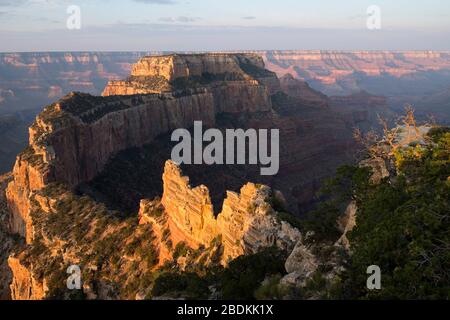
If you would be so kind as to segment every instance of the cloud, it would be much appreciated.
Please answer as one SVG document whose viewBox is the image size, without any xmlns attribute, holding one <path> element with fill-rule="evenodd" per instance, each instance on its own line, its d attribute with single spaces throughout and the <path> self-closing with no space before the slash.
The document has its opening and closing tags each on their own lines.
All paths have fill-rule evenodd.
<svg viewBox="0 0 450 320">
<path fill-rule="evenodd" d="M 41 22 L 45 22 L 55 24 L 61 24 L 65 22 L 59 20 L 46 18 L 47 17 L 41 17 L 33 18 L 29 17 L 34 21 Z"/>
<path fill-rule="evenodd" d="M 24 4 L 29 0 L 0 0 L 0 7 L 6 7 L 19 6 Z"/>
<path fill-rule="evenodd" d="M 247 20 L 253 20 L 257 18 L 254 16 L 245 16 L 243 17 L 242 18 L 242 19 Z"/>
<path fill-rule="evenodd" d="M 0 16 L 1 20 L 5 21 L 6 20 L 10 20 L 10 19 L 15 17 L 16 15 L 14 10 L 8 11 L 2 10 L 4 11 L 0 11 Z"/>
<path fill-rule="evenodd" d="M 135 2 L 147 4 L 162 4 L 166 5 L 170 4 L 174 4 L 177 2 L 173 0 L 132 0 Z"/>
<path fill-rule="evenodd" d="M 196 17 L 190 17 L 184 16 L 181 16 L 177 17 L 162 17 L 157 20 L 164 22 L 173 23 L 177 22 L 184 23 L 194 22 L 199 20 L 202 18 Z"/>
<path fill-rule="evenodd" d="M 0 7 L 17 7 L 30 4 L 57 4 L 61 4 L 61 2 L 68 2 L 65 0 L 64 1 L 58 0 L 0 0 Z"/>
<path fill-rule="evenodd" d="M 367 18 L 367 15 L 363 14 L 358 14 L 350 16 L 349 15 L 348 20 L 358 20 Z"/>
<path fill-rule="evenodd" d="M 16 7 L 28 4 L 46 4 L 44 3 L 50 4 L 55 3 L 57 4 L 61 2 L 61 0 L 0 0 L 0 7 Z M 167 5 L 176 4 L 176 0 L 131 0 L 138 3 L 149 4 L 158 4 Z"/>
<path fill-rule="evenodd" d="M 116 23 L 109 25 L 85 27 L 75 33 L 64 28 L 49 30 L 45 32 L 31 31 L 8 31 L 0 30 L 0 52 L 29 51 L 194 51 L 272 50 L 316 49 L 325 50 L 449 50 L 450 46 L 448 41 L 450 34 L 448 30 L 441 33 L 431 32 L 410 32 L 403 30 L 387 30 L 383 29 L 378 33 L 373 33 L 366 29 L 313 29 L 282 27 L 206 26 L 193 24 L 171 23 L 154 24 L 150 23 Z"/>
</svg>

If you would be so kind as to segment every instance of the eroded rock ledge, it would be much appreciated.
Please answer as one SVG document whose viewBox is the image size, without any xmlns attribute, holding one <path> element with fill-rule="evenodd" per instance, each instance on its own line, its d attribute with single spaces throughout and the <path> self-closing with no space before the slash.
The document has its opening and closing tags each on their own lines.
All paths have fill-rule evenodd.
<svg viewBox="0 0 450 320">
<path fill-rule="evenodd" d="M 18 155 L 13 173 L 14 179 L 9 185 L 6 194 L 11 212 L 10 227 L 12 231 L 26 237 L 28 244 L 32 241 L 33 236 L 29 218 L 30 206 L 30 195 L 52 182 L 64 183 L 71 189 L 82 183 L 89 181 L 100 173 L 109 159 L 120 151 L 150 143 L 160 134 L 169 132 L 174 129 L 191 127 L 194 121 L 202 121 L 205 126 L 214 126 L 216 114 L 223 112 L 271 112 L 271 101 L 268 87 L 264 83 L 278 83 L 275 74 L 264 69 L 262 59 L 254 55 L 212 54 L 182 56 L 172 55 L 161 57 L 145 57 L 133 67 L 132 76 L 135 82 L 149 90 L 134 91 L 132 96 L 125 90 L 106 93 L 103 98 L 80 93 L 71 93 L 56 103 L 45 108 L 37 117 L 30 129 L 30 146 Z M 171 84 L 170 91 L 162 90 L 149 78 L 156 78 L 168 81 L 177 80 L 183 84 L 180 88 Z M 194 76 L 202 85 L 195 85 L 189 76 Z"/>
<path fill-rule="evenodd" d="M 83 263 L 93 274 L 96 284 L 87 282 L 83 289 L 89 299 L 133 298 L 137 291 L 148 290 L 148 284 L 139 282 L 140 276 L 154 271 L 164 261 L 172 259 L 175 247 L 182 242 L 193 248 L 221 248 L 220 261 L 223 265 L 239 255 L 254 253 L 273 245 L 291 251 L 301 238 L 299 231 L 280 219 L 270 204 L 271 190 L 267 186 L 248 183 L 241 188 L 240 193 L 228 192 L 221 212 L 215 217 L 208 189 L 204 186 L 193 187 L 175 164 L 170 161 L 166 163 L 163 179 L 164 190 L 161 200 L 142 200 L 139 226 L 119 219 L 103 205 L 87 197 L 79 197 L 72 190 L 80 184 L 89 181 L 100 173 L 109 159 L 120 151 L 150 143 L 160 134 L 169 132 L 175 128 L 190 127 L 195 120 L 201 120 L 207 127 L 215 124 L 217 114 L 225 112 L 238 114 L 253 113 L 260 117 L 250 125 L 265 128 L 274 126 L 282 128 L 288 156 L 284 166 L 283 186 L 293 186 L 288 192 L 295 197 L 300 175 L 307 170 L 309 175 L 322 175 L 323 171 L 311 170 L 312 164 L 323 166 L 321 162 L 323 152 L 342 152 L 347 143 L 339 133 L 346 133 L 343 121 L 339 121 L 317 102 L 312 109 L 282 95 L 271 99 L 270 93 L 278 90 L 279 82 L 274 74 L 264 69 L 261 59 L 245 55 L 206 55 L 197 56 L 169 56 L 169 68 L 160 64 L 161 58 L 145 58 L 134 67 L 134 75 L 116 88 L 124 88 L 124 92 L 98 97 L 74 92 L 43 110 L 30 129 L 30 146 L 17 157 L 13 175 L 6 192 L 10 214 L 10 230 L 26 238 L 26 245 L 8 260 L 13 276 L 11 290 L 14 299 L 33 299 L 46 298 L 53 289 L 58 289 L 67 266 L 74 263 Z M 277 103 L 285 116 L 279 116 L 271 107 Z M 316 114 L 321 115 L 322 122 L 316 126 Z M 146 90 L 134 93 L 135 85 Z M 163 82 L 170 90 L 157 88 Z M 205 251 L 212 259 L 215 250 Z M 329 136 L 330 129 L 339 139 Z M 55 267 L 51 270 L 45 269 L 50 265 Z"/>
<path fill-rule="evenodd" d="M 142 199 L 139 214 L 141 223 L 151 223 L 155 225 L 153 229 L 161 231 L 155 233 L 162 238 L 155 243 L 162 243 L 168 239 L 162 239 L 164 232 L 169 235 L 173 247 L 182 242 L 193 248 L 201 246 L 207 247 L 217 239 L 223 247 L 222 263 L 224 263 L 241 255 L 255 253 L 266 247 L 276 246 L 284 250 L 290 251 L 301 238 L 300 232 L 285 222 L 277 219 L 276 213 L 270 205 L 271 189 L 267 186 L 248 183 L 242 187 L 239 194 L 228 191 L 226 199 L 224 200 L 222 212 L 215 218 L 208 188 L 203 185 L 195 187 L 190 186 L 188 177 L 183 175 L 180 168 L 170 160 L 166 162 L 163 176 L 164 190 L 161 202 L 164 208 L 163 217 L 155 218 L 154 202 Z"/>
</svg>

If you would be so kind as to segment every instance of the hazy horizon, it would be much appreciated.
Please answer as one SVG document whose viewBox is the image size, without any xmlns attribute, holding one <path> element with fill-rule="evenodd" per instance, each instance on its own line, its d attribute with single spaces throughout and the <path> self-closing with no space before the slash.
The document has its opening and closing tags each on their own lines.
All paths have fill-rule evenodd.
<svg viewBox="0 0 450 320">
<path fill-rule="evenodd" d="M 225 2 L 200 0 L 183 1 L 175 0 L 100 0 L 96 1 L 78 0 L 0 0 L 0 52 L 89 51 L 231 51 L 254 50 L 335 50 L 345 51 L 362 50 L 382 50 L 387 51 L 424 50 L 445 51 L 450 50 L 450 3 L 434 0 L 425 3 L 417 1 L 347 1 L 343 3 L 328 0 L 320 1 L 305 1 L 283 0 L 275 2 L 268 0 L 229 1 Z M 367 28 L 368 8 L 375 4 L 380 10 L 380 29 Z M 68 10 L 73 4 L 80 9 L 80 29 L 67 29 L 67 21 L 75 11 Z"/>
</svg>

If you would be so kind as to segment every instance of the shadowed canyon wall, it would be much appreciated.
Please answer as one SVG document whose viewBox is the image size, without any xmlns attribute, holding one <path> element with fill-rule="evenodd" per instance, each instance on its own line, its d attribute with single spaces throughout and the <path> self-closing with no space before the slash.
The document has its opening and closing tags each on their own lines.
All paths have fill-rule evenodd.
<svg viewBox="0 0 450 320">
<path fill-rule="evenodd" d="M 405 103 L 412 103 L 417 109 L 416 115 L 425 119 L 430 113 L 443 124 L 450 122 L 448 90 L 450 89 L 450 52 L 418 51 L 391 52 L 387 51 L 355 51 L 351 52 L 333 51 L 300 51 L 261 51 L 257 52 L 265 62 L 266 68 L 277 73 L 279 77 L 290 74 L 296 78 L 308 82 L 311 87 L 330 95 L 348 95 L 363 91 L 388 97 L 387 104 L 401 113 Z M 42 106 L 47 105 L 71 91 L 80 91 L 98 95 L 105 89 L 105 85 L 110 81 L 106 94 L 115 94 L 114 90 L 120 89 L 125 94 L 150 92 L 148 87 L 132 86 L 139 83 L 139 77 L 147 76 L 155 73 L 155 69 L 149 73 L 143 69 L 145 62 L 136 66 L 132 76 L 122 81 L 116 80 L 127 78 L 136 60 L 149 53 L 141 52 L 89 52 L 44 53 L 0 53 L 0 139 L 5 142 L 0 147 L 0 173 L 11 170 L 17 153 L 27 144 L 27 129 L 35 115 L 42 110 Z M 247 87 L 243 92 L 243 87 L 236 84 L 234 88 L 230 87 L 222 88 L 222 96 L 233 95 L 245 96 L 250 91 L 261 90 L 259 86 Z M 277 83 L 272 83 L 273 77 L 260 77 L 258 82 L 266 84 L 272 94 L 276 92 Z M 162 76 L 155 82 L 160 84 L 156 92 L 172 89 L 166 85 L 169 79 Z"/>
<path fill-rule="evenodd" d="M 27 237 L 28 242 L 32 241 L 32 228 L 27 226 L 29 211 L 29 193 L 39 190 L 49 183 L 55 181 L 65 183 L 69 188 L 73 188 L 81 183 L 89 181 L 102 171 L 107 161 L 119 151 L 148 144 L 158 135 L 179 128 L 189 128 L 196 119 L 204 122 L 205 126 L 212 126 L 215 122 L 215 115 L 227 108 L 232 112 L 266 111 L 271 109 L 271 102 L 266 87 L 260 84 L 261 91 L 253 92 L 261 97 L 254 98 L 254 95 L 244 96 L 241 100 L 243 104 L 228 98 L 223 104 L 216 103 L 215 91 L 207 88 L 186 88 L 175 91 L 156 94 L 120 96 L 97 97 L 87 94 L 73 93 L 44 109 L 30 129 L 30 146 L 18 156 L 14 170 L 14 180 L 7 189 L 7 196 L 12 213 L 11 226 L 13 231 Z M 256 80 L 252 78 L 245 82 L 239 81 L 240 86 L 254 86 Z M 210 57 L 205 54 L 203 63 L 207 66 Z M 247 74 L 235 64 L 242 77 Z M 228 83 L 221 80 L 221 87 L 226 87 Z M 213 62 L 220 66 L 223 61 L 216 62 L 213 54 Z M 235 110 L 235 105 L 241 106 L 240 110 Z M 232 60 L 241 59 L 231 55 Z M 256 101 L 261 101 L 260 105 L 252 103 Z M 161 62 L 155 57 L 156 62 Z M 262 67 L 255 65 L 257 69 Z"/>
<path fill-rule="evenodd" d="M 24 237 L 27 245 L 23 252 L 17 252 L 9 257 L 8 264 L 12 271 L 11 295 L 15 299 L 44 299 L 52 286 L 52 275 L 38 270 L 46 266 L 46 262 L 32 263 L 35 259 L 53 259 L 42 252 L 48 250 L 55 252 L 61 261 L 73 260 L 81 249 L 78 238 L 76 245 L 67 250 L 62 250 L 60 238 L 65 238 L 64 229 L 55 235 L 57 228 L 45 229 L 43 220 L 47 223 L 50 215 L 69 214 L 76 202 L 72 201 L 69 207 L 61 209 L 57 203 L 75 195 L 70 191 L 80 184 L 91 180 L 103 170 L 107 162 L 120 151 L 150 143 L 159 135 L 180 127 L 189 128 L 195 120 L 200 120 L 207 126 L 213 126 L 219 113 L 240 114 L 250 113 L 271 115 L 273 110 L 268 88 L 257 80 L 263 65 L 258 58 L 251 70 L 252 75 L 241 68 L 241 56 L 229 55 L 236 68 L 225 74 L 234 74 L 231 80 L 214 79 L 200 87 L 186 87 L 167 92 L 139 95 L 127 95 L 98 97 L 80 93 L 72 93 L 44 109 L 30 128 L 29 147 L 18 156 L 13 173 L 13 179 L 7 187 L 6 194 L 10 213 L 9 226 L 11 231 Z M 194 247 L 210 244 L 214 238 L 220 237 L 223 248 L 223 263 L 242 254 L 258 252 L 261 248 L 276 244 L 291 249 L 300 238 L 299 232 L 278 221 L 268 202 L 269 187 L 246 184 L 239 194 L 229 193 L 218 218 L 214 218 L 208 190 L 203 187 L 191 188 L 177 167 L 169 161 L 163 176 L 164 190 L 161 203 L 164 208 L 173 244 L 186 242 Z M 218 104 L 215 96 L 217 86 L 235 85 L 234 80 L 240 87 L 260 85 L 261 90 L 242 97 L 243 103 L 232 100 Z M 202 65 L 207 67 L 211 60 L 207 54 L 199 57 Z M 263 71 L 264 78 L 274 77 L 271 82 L 276 84 L 277 80 L 273 73 Z M 217 71 L 229 70 L 219 60 Z M 155 231 L 157 245 L 163 242 Z M 59 196 L 51 196 L 52 192 L 57 192 Z M 89 220 L 93 213 L 88 210 Z M 237 110 L 232 102 L 240 106 Z M 218 56 L 212 55 L 213 62 Z M 89 223 L 89 228 L 97 223 Z M 262 96 L 255 99 L 254 95 Z"/>
</svg>

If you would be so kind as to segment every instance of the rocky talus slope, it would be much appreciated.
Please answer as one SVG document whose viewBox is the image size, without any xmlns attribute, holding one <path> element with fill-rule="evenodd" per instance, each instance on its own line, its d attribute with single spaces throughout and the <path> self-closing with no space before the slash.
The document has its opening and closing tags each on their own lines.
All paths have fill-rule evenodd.
<svg viewBox="0 0 450 320">
<path fill-rule="evenodd" d="M 80 93 L 72 93 L 44 109 L 30 128 L 29 146 L 18 157 L 6 193 L 9 231 L 25 238 L 26 244 L 14 250 L 7 260 L 12 272 L 11 293 L 13 299 L 76 298 L 80 295 L 86 298 L 141 298 L 147 295 L 153 284 L 156 269 L 175 258 L 174 254 L 181 243 L 196 252 L 190 260 L 201 259 L 201 264 L 224 264 L 241 255 L 255 253 L 266 247 L 275 245 L 284 250 L 292 250 L 301 237 L 297 229 L 279 220 L 270 202 L 271 192 L 269 187 L 245 182 L 240 185 L 240 193 L 228 191 L 219 215 L 215 217 L 209 189 L 203 186 L 191 187 L 189 181 L 172 162 L 166 163 L 162 181 L 161 201 L 152 198 L 141 202 L 140 211 L 129 216 L 87 196 L 81 196 L 74 190 L 105 172 L 118 153 L 152 144 L 160 137 L 177 128 L 190 128 L 195 120 L 201 120 L 205 126 L 239 126 L 244 123 L 246 128 L 280 128 L 282 136 L 280 175 L 270 185 L 281 185 L 287 192 L 287 200 L 304 197 L 308 199 L 321 179 L 332 173 L 337 165 L 347 160 L 350 132 L 343 121 L 325 105 L 317 104 L 317 97 L 300 100 L 280 91 L 280 83 L 274 73 L 265 70 L 261 58 L 254 55 L 232 54 L 207 54 L 203 55 L 174 55 L 144 58 L 134 66 L 132 78 L 123 83 L 109 83 L 102 98 Z M 82 266 L 83 292 L 70 292 L 65 288 L 66 268 L 74 263 Z M 146 91 L 138 93 L 134 81 Z M 301 185 L 308 185 L 309 191 L 303 192 Z M 159 79 L 165 83 L 161 90 Z M 324 156 L 334 152 L 336 157 Z"/>
</svg>

